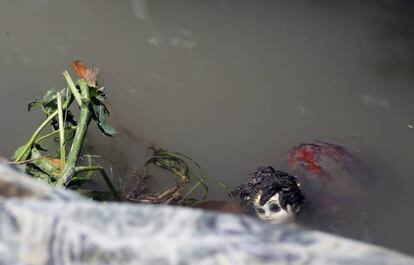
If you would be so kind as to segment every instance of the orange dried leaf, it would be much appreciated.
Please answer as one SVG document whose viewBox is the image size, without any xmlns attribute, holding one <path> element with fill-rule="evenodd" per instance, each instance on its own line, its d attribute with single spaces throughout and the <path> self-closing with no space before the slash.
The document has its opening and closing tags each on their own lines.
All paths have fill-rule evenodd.
<svg viewBox="0 0 414 265">
<path fill-rule="evenodd" d="M 73 62 L 71 66 L 79 78 L 81 78 L 85 79 L 87 67 L 86 66 L 81 60 L 77 60 Z"/>
<path fill-rule="evenodd" d="M 89 87 L 93 87 L 96 88 L 97 86 L 97 76 L 99 72 L 99 68 L 96 67 L 88 68 L 86 66 L 81 60 L 77 60 L 72 63 L 72 67 L 75 72 L 78 76 L 78 77 L 86 80 Z"/>
</svg>

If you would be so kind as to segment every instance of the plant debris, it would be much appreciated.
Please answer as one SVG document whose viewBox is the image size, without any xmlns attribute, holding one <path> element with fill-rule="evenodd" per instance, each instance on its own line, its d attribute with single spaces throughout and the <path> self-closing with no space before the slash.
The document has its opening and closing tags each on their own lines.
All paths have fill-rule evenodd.
<svg viewBox="0 0 414 265">
<path fill-rule="evenodd" d="M 113 198 L 120 200 L 158 204 L 192 205 L 206 199 L 209 191 L 206 181 L 213 180 L 223 187 L 231 198 L 231 193 L 222 182 L 204 175 L 200 165 L 191 158 L 183 154 L 151 146 L 152 155 L 144 165 L 142 171 L 136 171 L 133 177 L 132 188 L 120 195 L 110 180 L 103 167 L 94 165 L 91 154 L 83 154 L 82 150 L 90 123 L 95 122 L 104 135 L 112 137 L 118 133 L 108 122 L 110 112 L 106 105 L 107 97 L 103 87 L 98 86 L 97 77 L 100 68 L 87 68 L 82 61 L 78 60 L 72 63 L 72 67 L 79 78 L 75 83 L 67 71 L 63 73 L 68 87 L 59 90 L 55 89 L 48 90 L 41 100 L 35 100 L 28 105 L 29 111 L 39 107 L 46 117 L 27 142 L 16 150 L 12 158 L 14 164 L 24 164 L 26 172 L 36 178 L 55 186 L 73 189 L 85 195 L 98 199 L 105 197 L 103 192 L 95 190 L 91 188 L 87 189 L 83 184 L 91 180 L 93 172 L 99 172 L 112 194 Z M 150 170 L 154 167 L 159 168 L 167 172 L 174 179 L 175 185 L 157 193 L 147 191 L 147 181 L 150 176 Z M 55 154 L 43 147 L 41 143 L 49 138 L 59 143 L 59 150 Z M 201 197 L 197 199 L 191 196 L 198 188 L 203 191 Z M 76 105 L 81 111 L 76 118 L 71 110 Z M 87 164 L 79 163 L 80 158 L 86 158 Z M 48 127 L 49 131 L 41 135 Z"/>
<path fill-rule="evenodd" d="M 30 102 L 28 106 L 29 111 L 35 108 L 40 108 L 46 116 L 45 120 L 37 129 L 27 143 L 17 149 L 11 159 L 16 163 L 21 163 L 25 161 L 26 168 L 26 172 L 33 176 L 53 185 L 69 187 L 75 189 L 79 187 L 84 183 L 90 181 L 90 174 L 81 174 L 85 172 L 95 171 L 100 173 L 111 191 L 114 197 L 120 199 L 119 195 L 109 178 L 102 167 L 92 165 L 90 159 L 87 166 L 78 165 L 78 160 L 82 156 L 81 151 L 85 141 L 89 124 L 92 120 L 96 122 L 98 126 L 105 135 L 112 136 L 116 134 L 115 129 L 108 124 L 107 120 L 109 116 L 109 112 L 105 106 L 105 101 L 106 97 L 103 87 L 98 87 L 96 81 L 98 70 L 97 68 L 88 68 L 80 61 L 75 61 L 72 66 L 80 78 L 75 84 L 66 70 L 63 74 L 69 86 L 60 90 L 52 89 L 48 90 L 42 99 Z M 57 155 L 53 155 L 40 145 L 41 141 L 58 136 L 58 140 L 60 148 Z M 76 120 L 70 109 L 76 100 L 80 109 L 78 120 Z M 40 134 L 49 127 L 49 132 L 41 136 Z M 66 157 L 66 149 L 70 150 Z"/>
<path fill-rule="evenodd" d="M 192 158 L 181 153 L 173 152 L 164 149 L 151 146 L 152 156 L 144 165 L 143 170 L 134 172 L 133 189 L 124 193 L 124 198 L 129 201 L 152 203 L 153 204 L 168 204 L 192 206 L 205 200 L 207 197 L 209 189 L 205 182 L 209 181 L 213 181 L 219 184 L 227 193 L 229 197 L 233 196 L 225 184 L 218 180 L 204 175 L 201 166 Z M 150 166 L 156 167 L 168 172 L 175 181 L 175 185 L 157 193 L 150 193 L 147 189 L 147 181 L 150 176 Z M 202 189 L 202 193 L 201 198 L 195 198 L 191 195 L 199 188 Z"/>
</svg>

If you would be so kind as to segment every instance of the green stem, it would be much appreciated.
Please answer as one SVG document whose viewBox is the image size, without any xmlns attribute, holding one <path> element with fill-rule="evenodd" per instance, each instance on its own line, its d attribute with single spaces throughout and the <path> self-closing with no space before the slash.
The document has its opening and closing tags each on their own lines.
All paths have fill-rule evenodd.
<svg viewBox="0 0 414 265">
<path fill-rule="evenodd" d="M 199 181 L 194 185 L 193 186 L 189 191 L 188 189 L 187 193 L 183 196 L 183 199 L 186 199 L 190 194 L 196 190 L 196 188 L 202 184 L 201 181 Z"/>
<path fill-rule="evenodd" d="M 206 181 L 215 182 L 219 185 L 227 192 L 227 196 L 231 199 L 233 199 L 233 197 L 232 192 L 228 186 L 218 179 L 214 177 L 203 176 Z"/>
<path fill-rule="evenodd" d="M 38 138 L 34 143 L 39 143 L 44 140 L 53 136 L 59 133 L 59 131 L 53 131 L 49 133 L 44 135 L 44 136 Z M 69 128 L 65 130 L 65 132 L 68 131 L 76 130 L 77 128 L 77 126 L 73 126 L 69 127 Z"/>
<path fill-rule="evenodd" d="M 62 168 L 64 168 L 65 164 L 66 155 L 65 154 L 65 127 L 63 118 L 63 114 L 62 97 L 60 93 L 58 91 L 57 96 L 57 100 L 59 127 L 59 134 L 60 154 Z"/>
<path fill-rule="evenodd" d="M 75 169 L 86 135 L 89 124 L 92 118 L 92 114 L 89 106 L 90 102 L 89 88 L 85 80 L 81 79 L 78 82 L 81 92 L 83 104 L 80 105 L 81 109 L 78 123 L 77 128 L 72 144 L 69 154 L 66 161 L 66 165 L 63 171 L 62 175 L 57 184 L 57 186 L 67 185 L 68 183 L 75 173 Z"/>
<path fill-rule="evenodd" d="M 16 162 L 22 161 L 21 160 L 30 149 L 38 136 L 42 131 L 52 120 L 54 118 L 58 115 L 58 111 L 55 111 L 47 117 L 47 118 L 38 128 L 29 140 L 25 145 L 24 151 L 20 153 L 20 155 L 15 159 L 15 163 Z M 62 109 L 67 109 L 68 107 L 72 102 L 73 98 L 72 94 L 70 94 L 68 98 L 63 105 Z"/>
<path fill-rule="evenodd" d="M 78 166 L 80 167 L 76 167 L 74 171 L 75 174 L 83 172 L 92 171 L 99 171 L 101 174 L 105 182 L 111 191 L 115 198 L 119 199 L 117 200 L 121 200 L 120 196 L 113 185 L 109 177 L 106 173 L 103 167 L 97 166 Z"/>
<path fill-rule="evenodd" d="M 51 121 L 58 113 L 56 110 L 55 112 L 50 115 L 38 128 L 26 144 L 25 143 L 24 151 L 20 153 L 20 154 L 15 160 L 15 162 L 19 162 L 29 150 L 33 144 L 37 137 L 41 132 Z"/>
<path fill-rule="evenodd" d="M 63 74 L 69 87 L 69 88 L 74 96 L 80 108 L 83 104 L 82 103 L 82 97 L 81 95 L 77 89 L 72 79 L 67 71 L 64 71 Z"/>
</svg>

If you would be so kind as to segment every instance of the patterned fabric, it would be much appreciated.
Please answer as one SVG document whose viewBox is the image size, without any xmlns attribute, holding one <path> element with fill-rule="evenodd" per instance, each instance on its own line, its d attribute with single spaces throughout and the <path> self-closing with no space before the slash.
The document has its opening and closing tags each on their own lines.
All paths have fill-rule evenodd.
<svg viewBox="0 0 414 265">
<path fill-rule="evenodd" d="M 414 259 L 392 251 L 318 232 L 264 224 L 250 218 L 185 208 L 121 203 L 99 203 L 83 198 L 66 190 L 56 190 L 37 182 L 9 167 L 0 164 L 0 265 L 22 265 L 115 264 L 119 265 L 146 264 L 164 265 L 171 264 L 181 265 L 190 264 L 204 265 L 213 264 L 313 264 L 322 265 L 342 264 L 387 265 L 414 264 Z"/>
</svg>

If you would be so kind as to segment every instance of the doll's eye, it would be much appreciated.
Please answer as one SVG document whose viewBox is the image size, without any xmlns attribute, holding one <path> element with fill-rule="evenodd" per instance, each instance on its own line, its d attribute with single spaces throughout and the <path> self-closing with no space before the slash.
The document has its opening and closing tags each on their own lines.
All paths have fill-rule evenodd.
<svg viewBox="0 0 414 265">
<path fill-rule="evenodd" d="M 256 212 L 259 214 L 261 214 L 261 215 L 265 213 L 265 210 L 261 208 L 256 208 Z"/>
<path fill-rule="evenodd" d="M 275 212 L 281 211 L 280 210 L 280 208 L 278 204 L 274 203 L 271 203 L 269 207 L 270 211 Z"/>
</svg>

